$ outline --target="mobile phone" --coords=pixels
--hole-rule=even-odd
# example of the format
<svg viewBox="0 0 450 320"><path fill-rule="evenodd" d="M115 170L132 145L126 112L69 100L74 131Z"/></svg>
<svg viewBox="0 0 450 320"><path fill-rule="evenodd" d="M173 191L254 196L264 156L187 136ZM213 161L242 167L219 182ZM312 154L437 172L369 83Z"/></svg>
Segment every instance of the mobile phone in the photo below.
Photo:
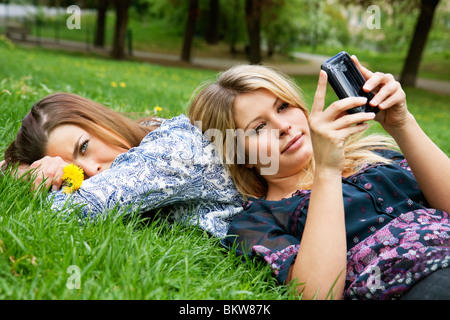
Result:
<svg viewBox="0 0 450 320"><path fill-rule="evenodd" d="M364 77L351 59L349 53L342 51L322 64L320 68L327 73L329 82L339 99L350 97L367 97L367 104L347 110L348 113L367 112L373 112L375 113L379 111L378 107L373 107L368 104L374 95L370 92L365 92L362 88L365 82Z"/></svg>

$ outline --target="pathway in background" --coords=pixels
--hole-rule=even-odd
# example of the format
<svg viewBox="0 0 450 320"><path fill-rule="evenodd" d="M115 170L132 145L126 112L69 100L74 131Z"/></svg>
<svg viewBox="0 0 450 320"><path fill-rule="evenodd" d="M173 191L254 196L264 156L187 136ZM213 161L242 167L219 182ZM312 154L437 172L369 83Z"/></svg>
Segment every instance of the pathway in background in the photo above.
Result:
<svg viewBox="0 0 450 320"><path fill-rule="evenodd" d="M210 69L218 71L222 71L234 65L247 63L247 60L217 58L211 57L194 57L190 63L183 62L178 55L170 54L154 53L134 50L133 55L130 59L165 65L184 67L189 67ZM295 58L302 60L302 62L297 64L291 63L271 63L272 66L289 75L318 75L321 63L330 57L306 53L295 53ZM61 50L75 52L91 53L103 56L108 57L110 53L110 49L106 48L97 48L91 45L85 43L63 40L56 41L53 39L40 38L39 45L44 48ZM428 79L417 78L416 87L430 91L450 95L450 82ZM37 40L29 35L27 41L13 40L17 43L23 46L36 46Z"/></svg>

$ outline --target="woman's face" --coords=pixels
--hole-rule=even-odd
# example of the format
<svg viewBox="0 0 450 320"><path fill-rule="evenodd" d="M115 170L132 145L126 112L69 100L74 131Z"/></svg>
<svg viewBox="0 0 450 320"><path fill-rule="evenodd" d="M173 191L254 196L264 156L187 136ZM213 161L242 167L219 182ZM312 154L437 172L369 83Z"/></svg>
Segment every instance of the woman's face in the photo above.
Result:
<svg viewBox="0 0 450 320"><path fill-rule="evenodd" d="M47 155L53 157L59 156L66 162L74 164L82 168L87 179L105 170L109 169L115 157L129 150L108 144L104 142L96 136L90 134L83 129L75 125L67 124L56 127L51 132L48 139L47 151Z"/></svg>
<svg viewBox="0 0 450 320"><path fill-rule="evenodd" d="M245 131L245 151L249 159L248 167L256 167L261 174L279 177L283 177L297 173L308 163L312 155L312 146L308 122L304 113L300 108L286 103L267 90L261 89L256 91L239 95L235 100L234 113L234 119L237 127ZM252 156L255 157L255 152L257 160L252 162ZM269 165L272 169L268 170ZM269 158L271 163L267 162ZM262 170L266 170L265 174Z"/></svg>

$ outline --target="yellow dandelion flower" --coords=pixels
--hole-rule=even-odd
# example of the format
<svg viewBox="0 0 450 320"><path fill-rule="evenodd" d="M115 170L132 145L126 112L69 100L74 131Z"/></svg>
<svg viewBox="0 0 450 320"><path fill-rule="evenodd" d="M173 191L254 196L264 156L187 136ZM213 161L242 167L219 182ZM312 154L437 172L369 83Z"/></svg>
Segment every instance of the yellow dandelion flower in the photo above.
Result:
<svg viewBox="0 0 450 320"><path fill-rule="evenodd" d="M154 109L153 108L155 114L157 114L157 113L162 111L162 108L159 106L155 106Z"/></svg>
<svg viewBox="0 0 450 320"><path fill-rule="evenodd" d="M111 84L111 86L115 88L116 86L117 88L117 83L114 81L112 81Z"/></svg>
<svg viewBox="0 0 450 320"><path fill-rule="evenodd" d="M120 87L125 88L127 86L125 82L121 82L119 83Z"/></svg>
<svg viewBox="0 0 450 320"><path fill-rule="evenodd" d="M65 185L63 189L63 193L68 194L74 192L79 189L84 179L84 177L83 170L77 166L72 164L67 164L63 169L63 173L62 180L64 181Z"/></svg>

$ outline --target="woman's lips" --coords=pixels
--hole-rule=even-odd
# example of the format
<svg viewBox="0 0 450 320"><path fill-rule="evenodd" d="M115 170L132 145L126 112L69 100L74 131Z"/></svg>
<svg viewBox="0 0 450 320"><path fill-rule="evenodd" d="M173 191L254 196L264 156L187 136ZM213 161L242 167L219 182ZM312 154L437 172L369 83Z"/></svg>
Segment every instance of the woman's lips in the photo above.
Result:
<svg viewBox="0 0 450 320"><path fill-rule="evenodd" d="M288 143L284 148L281 153L285 153L284 152L296 150L301 144L303 139L300 138L302 138L302 134L299 134L296 136L290 141Z"/></svg>

